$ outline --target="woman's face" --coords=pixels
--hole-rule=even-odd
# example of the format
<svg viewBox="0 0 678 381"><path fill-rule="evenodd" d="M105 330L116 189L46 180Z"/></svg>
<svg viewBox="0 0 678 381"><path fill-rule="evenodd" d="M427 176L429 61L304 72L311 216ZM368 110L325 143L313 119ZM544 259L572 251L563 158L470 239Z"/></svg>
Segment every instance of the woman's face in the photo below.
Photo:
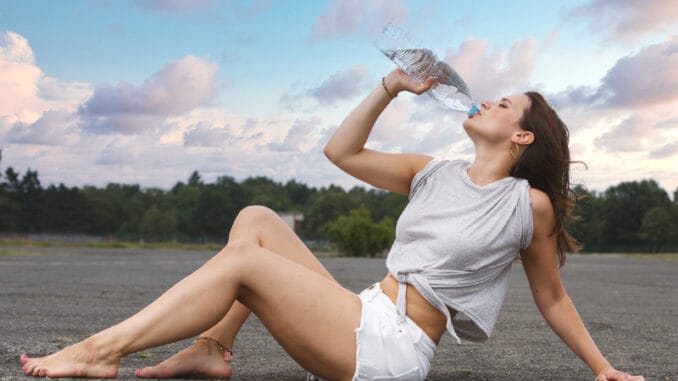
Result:
<svg viewBox="0 0 678 381"><path fill-rule="evenodd" d="M505 141L511 137L513 133L521 130L519 123L525 111L529 108L530 104L529 98L524 94L515 94L500 99L496 101L485 101L481 103L481 112L463 121L463 127L472 139L479 138L495 143Z"/></svg>

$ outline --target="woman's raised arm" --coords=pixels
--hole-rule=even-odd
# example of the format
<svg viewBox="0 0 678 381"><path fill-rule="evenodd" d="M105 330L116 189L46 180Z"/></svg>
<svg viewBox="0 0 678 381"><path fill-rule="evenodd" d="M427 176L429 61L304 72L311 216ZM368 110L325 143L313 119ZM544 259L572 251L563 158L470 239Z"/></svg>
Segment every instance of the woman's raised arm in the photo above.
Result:
<svg viewBox="0 0 678 381"><path fill-rule="evenodd" d="M395 69L384 78L384 82L378 85L344 120L328 142L323 151L330 161L349 174L376 187L408 195L412 177L431 160L431 156L420 154L411 154L385 153L363 148L377 119L392 99L401 91L409 91L419 95L428 90L436 82L433 77L428 78L423 84L413 80L400 69Z"/></svg>

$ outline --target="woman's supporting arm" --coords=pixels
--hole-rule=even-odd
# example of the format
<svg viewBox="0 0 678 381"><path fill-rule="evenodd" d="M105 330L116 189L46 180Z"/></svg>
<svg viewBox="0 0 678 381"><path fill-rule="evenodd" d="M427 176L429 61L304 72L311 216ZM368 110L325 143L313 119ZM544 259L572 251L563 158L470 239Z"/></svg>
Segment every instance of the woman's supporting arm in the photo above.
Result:
<svg viewBox="0 0 678 381"><path fill-rule="evenodd" d="M521 255L522 261L529 283L534 300L539 310L551 328L571 350L587 364L596 376L596 381L615 380L643 380L642 376L631 376L627 373L616 371L600 352L582 321L573 304L566 292L561 281L558 267L556 234L552 234L554 223L554 215L552 205L546 193L531 188L530 193L533 216L534 235L532 243Z"/></svg>

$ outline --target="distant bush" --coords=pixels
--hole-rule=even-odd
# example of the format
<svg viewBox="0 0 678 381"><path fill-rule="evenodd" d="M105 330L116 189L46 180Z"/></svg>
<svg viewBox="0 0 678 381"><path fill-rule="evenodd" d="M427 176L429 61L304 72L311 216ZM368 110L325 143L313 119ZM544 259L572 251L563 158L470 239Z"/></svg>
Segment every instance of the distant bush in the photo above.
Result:
<svg viewBox="0 0 678 381"><path fill-rule="evenodd" d="M339 217L335 220L326 224L321 230L337 248L340 254L353 257L360 256L368 256L372 257L388 248L394 240L393 218L385 217L379 222L373 221L369 210L364 208L350 210L349 215L344 215Z"/></svg>

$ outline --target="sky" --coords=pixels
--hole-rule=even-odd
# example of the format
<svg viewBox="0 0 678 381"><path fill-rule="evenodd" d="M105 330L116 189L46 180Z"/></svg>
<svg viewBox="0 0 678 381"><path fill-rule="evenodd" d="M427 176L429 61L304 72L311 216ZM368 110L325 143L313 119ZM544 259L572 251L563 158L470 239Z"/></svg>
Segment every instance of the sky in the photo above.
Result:
<svg viewBox="0 0 678 381"><path fill-rule="evenodd" d="M168 189L197 169L206 183L227 175L239 181L261 175L282 183L293 179L318 188L335 184L348 189L356 185L372 188L331 164L321 150L342 121L394 66L373 44L387 22L399 24L461 74L477 101L495 100L509 94L535 90L543 93L569 127L572 159L586 163L572 165L571 181L598 192L621 182L654 179L671 195L678 187L678 2L671 0L470 1L341 0L293 1L139 0L0 1L0 171L9 166L23 173L28 168L38 171L42 185L101 186L113 182ZM473 145L462 129L464 114L444 108L428 95L401 94L388 106L374 127L365 147L388 152L411 152L452 159L473 160Z"/></svg>

